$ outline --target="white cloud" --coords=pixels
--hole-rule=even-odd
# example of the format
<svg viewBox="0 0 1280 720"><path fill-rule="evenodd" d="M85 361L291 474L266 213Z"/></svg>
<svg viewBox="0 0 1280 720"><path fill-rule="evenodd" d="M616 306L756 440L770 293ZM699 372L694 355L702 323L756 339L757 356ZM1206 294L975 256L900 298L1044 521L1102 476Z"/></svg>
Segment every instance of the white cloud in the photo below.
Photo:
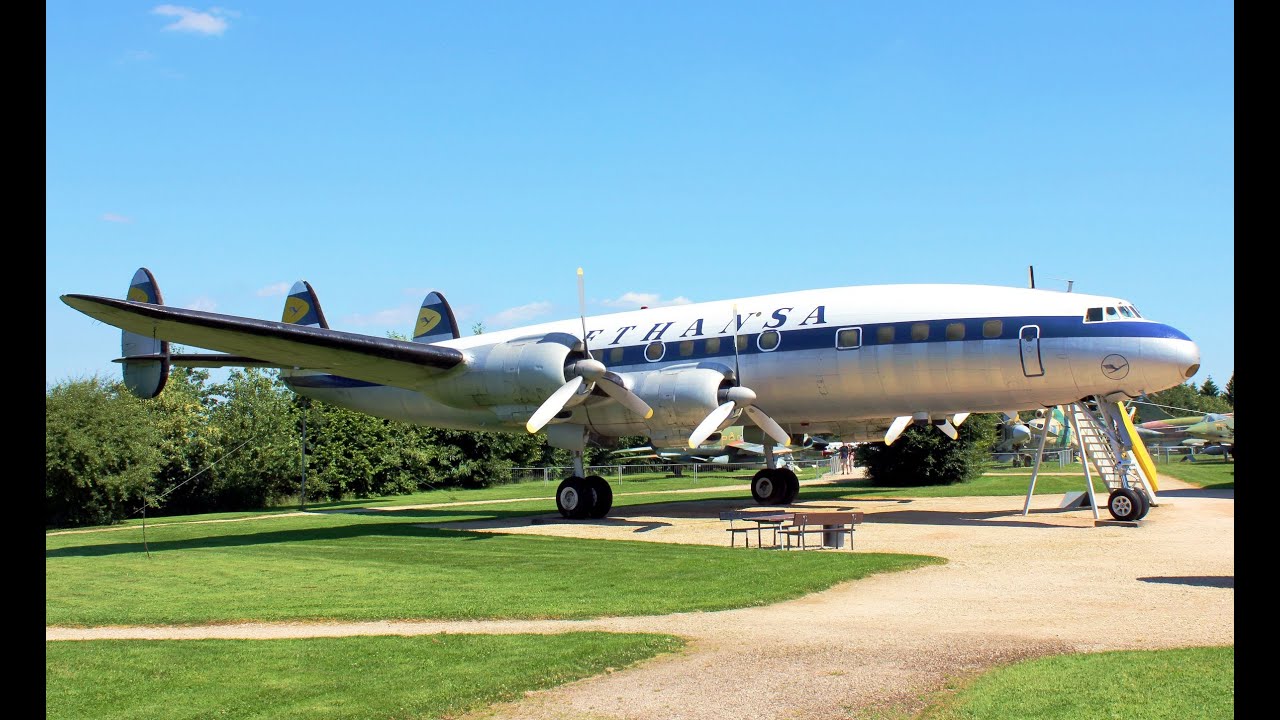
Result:
<svg viewBox="0 0 1280 720"><path fill-rule="evenodd" d="M194 310L211 312L217 308L217 302L207 296L201 296L184 306L188 309Z"/></svg>
<svg viewBox="0 0 1280 720"><path fill-rule="evenodd" d="M282 296L286 295L292 286L292 284L287 282L280 282L263 287L256 291L257 297L269 297Z"/></svg>
<svg viewBox="0 0 1280 720"><path fill-rule="evenodd" d="M413 329L412 325L416 319L420 304L414 303L364 314L352 314L344 317L344 323L357 327L376 326L407 333Z"/></svg>
<svg viewBox="0 0 1280 720"><path fill-rule="evenodd" d="M663 299L658 293L644 293L629 291L614 299L599 300L600 304L610 307L629 309L638 309L642 307L657 307L689 304L693 301L682 295L672 299Z"/></svg>
<svg viewBox="0 0 1280 720"><path fill-rule="evenodd" d="M114 213L107 212L103 214L100 219L107 222L118 223L131 223L132 219L128 217Z"/></svg>
<svg viewBox="0 0 1280 720"><path fill-rule="evenodd" d="M191 32L208 35L222 35L229 26L224 17L238 17L239 13L216 7L212 8L207 12L201 12L188 7L165 4L153 8L152 14L178 18L162 29L169 31Z"/></svg>
<svg viewBox="0 0 1280 720"><path fill-rule="evenodd" d="M486 327L500 328L519 323L525 322L549 313L553 305L548 301L538 301L531 303L503 310L489 317L484 320Z"/></svg>

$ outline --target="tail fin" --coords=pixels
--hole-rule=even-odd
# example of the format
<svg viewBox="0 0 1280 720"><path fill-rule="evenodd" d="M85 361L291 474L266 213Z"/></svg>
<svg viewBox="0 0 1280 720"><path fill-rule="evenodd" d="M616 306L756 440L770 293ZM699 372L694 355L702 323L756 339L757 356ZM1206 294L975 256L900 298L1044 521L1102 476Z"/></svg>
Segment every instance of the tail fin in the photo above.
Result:
<svg viewBox="0 0 1280 720"><path fill-rule="evenodd" d="M425 298L420 309L413 334L413 342L430 343L459 338L459 333L454 315L449 304L442 294L436 291L431 291Z"/></svg>
<svg viewBox="0 0 1280 720"><path fill-rule="evenodd" d="M133 395L144 399L155 398L165 386L170 368L168 342L122 330L122 360L124 384ZM132 279L126 295L127 300L159 305L163 305L162 297L154 277L148 268L138 268Z"/></svg>
<svg viewBox="0 0 1280 720"><path fill-rule="evenodd" d="M320 327L325 329L329 328L316 294L313 288L306 280L297 282L293 285L285 302L281 321L288 324L295 324Z"/></svg>

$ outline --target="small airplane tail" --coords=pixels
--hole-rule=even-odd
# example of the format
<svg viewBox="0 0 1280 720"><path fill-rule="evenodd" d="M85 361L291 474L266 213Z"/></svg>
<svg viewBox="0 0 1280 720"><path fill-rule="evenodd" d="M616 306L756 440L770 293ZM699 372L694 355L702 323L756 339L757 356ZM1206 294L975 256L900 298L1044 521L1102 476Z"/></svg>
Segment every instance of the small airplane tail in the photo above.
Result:
<svg viewBox="0 0 1280 720"><path fill-rule="evenodd" d="M328 329L329 327L324 315L317 296L313 288L306 280L295 282L290 290L285 302L281 321L288 324L295 324L318 327Z"/></svg>
<svg viewBox="0 0 1280 720"><path fill-rule="evenodd" d="M154 398L164 389L170 370L168 342L151 337L126 331L122 331L121 339L123 378L124 384L134 396L145 399ZM154 277L149 269L142 267L135 272L128 289L126 299L131 301L163 305L162 296Z"/></svg>
<svg viewBox="0 0 1280 720"><path fill-rule="evenodd" d="M454 315L448 302L441 293L432 290L426 296L422 304L416 321L412 341L423 343L433 343L456 338L460 336Z"/></svg>

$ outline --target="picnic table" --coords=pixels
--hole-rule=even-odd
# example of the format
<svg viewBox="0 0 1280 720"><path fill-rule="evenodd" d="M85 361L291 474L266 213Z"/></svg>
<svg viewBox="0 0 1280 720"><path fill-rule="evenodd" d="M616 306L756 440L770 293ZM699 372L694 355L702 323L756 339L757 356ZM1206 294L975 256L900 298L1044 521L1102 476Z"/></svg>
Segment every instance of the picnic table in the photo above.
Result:
<svg viewBox="0 0 1280 720"><path fill-rule="evenodd" d="M802 549L826 547L839 549L843 546L846 535L851 548L854 525L862 522L864 514L860 512L768 512L728 511L720 513L720 519L729 521L731 526L725 530L730 533L731 547L735 545L736 536L742 533L745 547L750 547L750 535L753 531L757 539L757 547L766 547L763 541L763 531L771 531L771 542L768 547L783 548L790 549L794 546ZM817 536L817 543L810 541L811 536ZM738 521L755 524L736 525Z"/></svg>

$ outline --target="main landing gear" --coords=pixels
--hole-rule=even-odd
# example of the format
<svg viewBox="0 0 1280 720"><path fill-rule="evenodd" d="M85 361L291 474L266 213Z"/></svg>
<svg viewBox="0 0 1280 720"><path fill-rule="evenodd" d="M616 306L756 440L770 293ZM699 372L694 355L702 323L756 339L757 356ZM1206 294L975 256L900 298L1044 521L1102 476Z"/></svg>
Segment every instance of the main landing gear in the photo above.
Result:
<svg viewBox="0 0 1280 720"><path fill-rule="evenodd" d="M613 495L610 485L601 476L592 475L585 478L575 475L562 481L557 489L556 500L557 508L562 516L568 519L601 518L605 517L611 508Z"/></svg>
<svg viewBox="0 0 1280 720"><path fill-rule="evenodd" d="M756 502L763 505L789 505L794 501L799 491L799 480L795 473L787 468L765 469L758 471L753 477L751 483L752 495Z"/></svg>

